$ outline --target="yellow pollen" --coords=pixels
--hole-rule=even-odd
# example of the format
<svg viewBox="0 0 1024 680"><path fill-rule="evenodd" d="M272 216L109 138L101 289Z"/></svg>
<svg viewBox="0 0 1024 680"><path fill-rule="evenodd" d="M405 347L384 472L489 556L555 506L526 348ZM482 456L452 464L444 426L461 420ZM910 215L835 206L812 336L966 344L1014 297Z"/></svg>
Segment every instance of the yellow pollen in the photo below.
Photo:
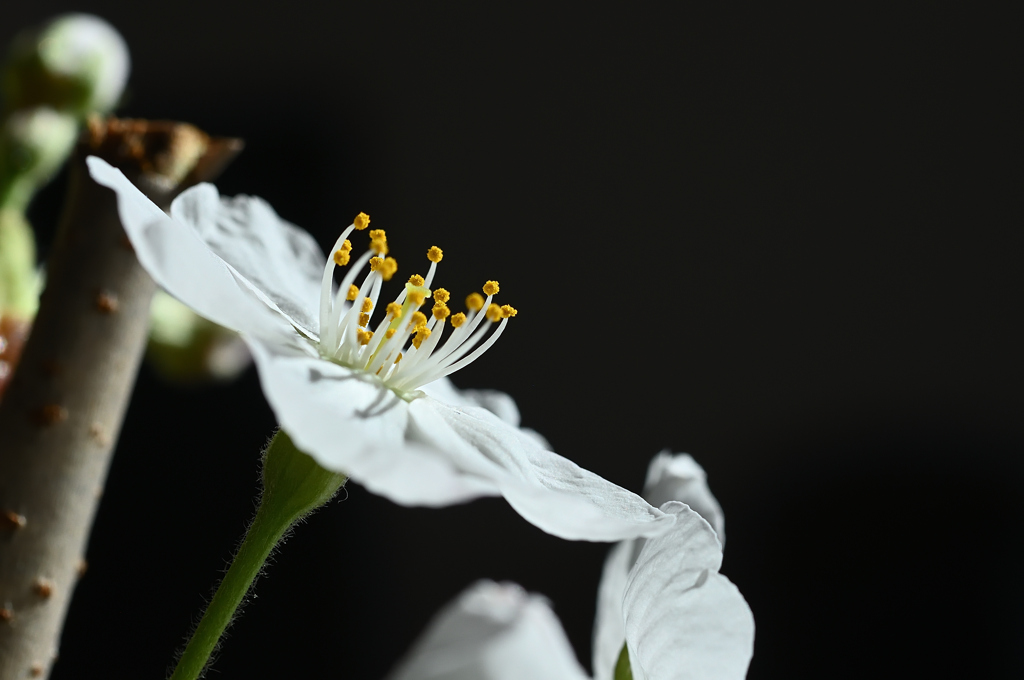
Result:
<svg viewBox="0 0 1024 680"><path fill-rule="evenodd" d="M358 325L364 327L368 325L370 319L370 315L366 313L361 313L359 316L359 321Z"/></svg>
<svg viewBox="0 0 1024 680"><path fill-rule="evenodd" d="M390 281L393 276L397 271L398 267L397 262L394 257L386 257L381 271L383 281Z"/></svg>
<svg viewBox="0 0 1024 680"><path fill-rule="evenodd" d="M353 219L353 225L356 230L363 230L367 228L370 222L370 217L365 213L361 212Z"/></svg>
<svg viewBox="0 0 1024 680"><path fill-rule="evenodd" d="M381 255L385 255L389 252L386 240L382 239L372 239L370 245L370 249L375 252Z"/></svg>
<svg viewBox="0 0 1024 680"><path fill-rule="evenodd" d="M371 240L375 240L379 239L382 240L386 240L386 232L382 229L377 229L369 231L369 236Z"/></svg>
<svg viewBox="0 0 1024 680"><path fill-rule="evenodd" d="M424 304L425 299L426 295L421 288L418 290L411 290L408 295L408 298L412 304L419 306Z"/></svg>
<svg viewBox="0 0 1024 680"><path fill-rule="evenodd" d="M357 333L357 337L359 344L364 346L367 345L373 336L373 332L363 330L359 330Z"/></svg>
<svg viewBox="0 0 1024 680"><path fill-rule="evenodd" d="M426 324L427 319L424 313L419 311L414 311L411 316L410 327L415 329Z"/></svg>
<svg viewBox="0 0 1024 680"><path fill-rule="evenodd" d="M388 329L385 333L385 338L387 339L391 339L395 334L397 330L398 329L390 328L392 329Z"/></svg>
<svg viewBox="0 0 1024 680"><path fill-rule="evenodd" d="M414 286L423 286L425 283L425 279L421 276L417 274L413 274L407 282Z"/></svg>
<svg viewBox="0 0 1024 680"><path fill-rule="evenodd" d="M450 294L447 290L442 288L439 288L433 291L433 299L438 303L443 304L447 304L450 298Z"/></svg>
<svg viewBox="0 0 1024 680"><path fill-rule="evenodd" d="M333 253L333 260L336 265L340 266L344 266L348 264L350 260L350 252L343 249L339 249Z"/></svg>
<svg viewBox="0 0 1024 680"><path fill-rule="evenodd" d="M503 318L509 318L514 317L518 314L517 310L509 305L503 305L501 308Z"/></svg>
<svg viewBox="0 0 1024 680"><path fill-rule="evenodd" d="M484 298L478 293L475 292L466 297L465 303L467 308L472 311L478 311L483 308Z"/></svg>
<svg viewBox="0 0 1024 680"><path fill-rule="evenodd" d="M450 315L450 311L448 307L441 303L436 303L432 309L432 313L435 319L442 320L446 318Z"/></svg>
<svg viewBox="0 0 1024 680"><path fill-rule="evenodd" d="M365 313L370 312L373 308L373 303L372 298L366 297L362 303L361 312Z"/></svg>
<svg viewBox="0 0 1024 680"><path fill-rule="evenodd" d="M492 303L488 307L486 314L487 319L493 322L501 321L502 316L502 311L500 307L496 304Z"/></svg>
<svg viewBox="0 0 1024 680"><path fill-rule="evenodd" d="M372 257L369 261L371 271L376 271L380 270L383 266L384 260L379 257Z"/></svg>
<svg viewBox="0 0 1024 680"><path fill-rule="evenodd" d="M418 327L416 333L412 340L413 346L418 350L423 341L430 337L431 333L429 329L424 326Z"/></svg>
<svg viewBox="0 0 1024 680"><path fill-rule="evenodd" d="M400 314L401 310L401 305L396 302L390 302L386 308L386 314L390 316L396 317Z"/></svg>
<svg viewBox="0 0 1024 680"><path fill-rule="evenodd" d="M396 358L394 363L397 364L400 362L403 357L403 353L399 353Z"/></svg>
<svg viewBox="0 0 1024 680"><path fill-rule="evenodd" d="M352 250L352 245L350 239L345 239L341 245L340 250L348 252Z"/></svg>
<svg viewBox="0 0 1024 680"><path fill-rule="evenodd" d="M452 316L450 322L453 328L458 328L463 325L466 320L466 316L463 312L459 312Z"/></svg>
<svg viewBox="0 0 1024 680"><path fill-rule="evenodd" d="M493 296L499 292L499 285L497 281L490 280L486 282L483 287L484 293L489 296Z"/></svg>
<svg viewBox="0 0 1024 680"><path fill-rule="evenodd" d="M432 246L428 251L427 256L431 262L438 263L442 260L443 256L443 250L436 246Z"/></svg>
<svg viewBox="0 0 1024 680"><path fill-rule="evenodd" d="M347 300L351 301L355 301L358 296L359 292L359 288L353 284L351 284L347 294Z"/></svg>

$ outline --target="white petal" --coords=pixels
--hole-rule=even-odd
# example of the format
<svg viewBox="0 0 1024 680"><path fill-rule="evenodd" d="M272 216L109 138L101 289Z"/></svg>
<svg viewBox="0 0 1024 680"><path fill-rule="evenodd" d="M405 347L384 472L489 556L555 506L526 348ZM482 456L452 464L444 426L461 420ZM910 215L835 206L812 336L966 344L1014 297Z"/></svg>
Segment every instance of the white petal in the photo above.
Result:
<svg viewBox="0 0 1024 680"><path fill-rule="evenodd" d="M190 226L215 253L232 267L261 294L294 323L314 335L319 333L319 304L321 280L326 262L325 256L316 242L307 232L280 218L269 204L257 197L241 195L231 198L221 197L213 184L201 184L184 192L171 204L171 215L176 221Z"/></svg>
<svg viewBox="0 0 1024 680"><path fill-rule="evenodd" d="M453 504L482 496L497 494L497 489L483 479L465 475L451 464L449 459L435 450L404 438L408 423L409 404L373 377L303 353L299 348L264 343L252 338L246 338L257 366L265 395L282 427L291 437L299 449L309 454L325 468L343 473L373 492L402 504L436 506Z"/></svg>
<svg viewBox="0 0 1024 680"><path fill-rule="evenodd" d="M725 542L724 514L720 505L708 487L704 469L688 454L679 454L673 455L665 451L654 457L649 466L643 495L646 500L657 508L669 501L679 501L688 505L702 516L715 530L723 547Z"/></svg>
<svg viewBox="0 0 1024 680"><path fill-rule="evenodd" d="M418 389L437 400L452 406L463 407L478 406L490 411L507 424L519 428L520 432L535 440L536 444L542 448L550 449L550 444L541 434L529 428L520 428L520 414L513 397L497 390L457 389L448 377L443 377Z"/></svg>
<svg viewBox="0 0 1024 680"><path fill-rule="evenodd" d="M661 509L678 518L670 531L646 542L628 579L623 606L626 636L634 677L638 680L737 680L744 678L753 652L754 623L751 611L736 587L718 572L722 556L720 544L709 524L684 504L669 501Z"/></svg>
<svg viewBox="0 0 1024 680"><path fill-rule="evenodd" d="M606 559L599 586L595 618L592 661L595 680L611 680L625 640L625 631L623 619L623 597L630 570L636 560L635 549L638 539L622 541L612 547Z"/></svg>
<svg viewBox="0 0 1024 680"><path fill-rule="evenodd" d="M229 267L202 242L191 229L176 222L165 214L117 170L99 158L89 157L87 161L91 176L100 184L115 190L121 221L141 264L161 287L205 318L233 330L282 339L295 334L286 319L259 300L249 288L238 280Z"/></svg>
<svg viewBox="0 0 1024 680"><path fill-rule="evenodd" d="M410 409L418 436L422 441L447 454L457 468L493 482L516 511L536 526L549 533L564 538L578 540L611 541L659 534L675 521L636 495L543 448L530 436L504 422L485 409L473 407L455 407L427 397L412 401Z"/></svg>
<svg viewBox="0 0 1024 680"><path fill-rule="evenodd" d="M407 656L390 676L390 680L590 680L578 662L557 618L545 598L528 594L515 584L482 581L470 587L438 614Z"/></svg>

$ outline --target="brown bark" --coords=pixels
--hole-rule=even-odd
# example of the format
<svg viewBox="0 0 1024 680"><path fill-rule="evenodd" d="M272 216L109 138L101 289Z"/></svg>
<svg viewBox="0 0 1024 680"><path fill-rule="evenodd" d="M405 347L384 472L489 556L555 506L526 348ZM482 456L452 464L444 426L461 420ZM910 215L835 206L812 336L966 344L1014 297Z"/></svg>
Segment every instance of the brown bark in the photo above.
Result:
<svg viewBox="0 0 1024 680"><path fill-rule="evenodd" d="M59 636L84 557L88 536L146 341L150 301L156 286L140 266L120 225L113 192L92 182L84 165L85 155L97 154L123 170L153 201L166 210L174 196L189 185L216 175L241 147L236 140L213 140L188 124L93 120L74 155L68 196L48 267L48 281L33 328L0 408L0 680L47 676L57 653Z"/></svg>

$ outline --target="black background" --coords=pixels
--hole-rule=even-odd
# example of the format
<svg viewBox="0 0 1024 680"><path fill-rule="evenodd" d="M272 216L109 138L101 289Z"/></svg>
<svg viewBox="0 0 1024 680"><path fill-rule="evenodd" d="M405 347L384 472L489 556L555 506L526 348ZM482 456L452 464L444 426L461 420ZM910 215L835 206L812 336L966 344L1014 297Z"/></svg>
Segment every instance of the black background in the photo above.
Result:
<svg viewBox="0 0 1024 680"><path fill-rule="evenodd" d="M245 137L248 148L218 183L223 192L260 194L327 247L358 210L372 214L407 275L430 244L446 249L438 284L465 293L494 277L521 314L488 356L456 376L459 386L500 388L517 398L526 424L544 433L560 454L637 491L650 456L663 448L691 452L704 465L729 522L724 572L739 585L756 615L758 639L749 677L1019 677L1024 669L1022 397L1022 56L1018 22L972 9L842 7L693 10L667 3L652 6L498 3L170 3L79 3L116 24L130 44L135 63L123 115L188 120L215 134ZM280 552L224 648L212 677L382 677L439 606L477 577L511 579L550 597L585 665L604 545L558 541L534 528L496 499L440 510L402 509L351 484L346 498L315 515ZM76 592L54 677L160 678L252 513L259 449L275 425L252 371L232 385L200 389L169 386L142 370L89 548L90 569ZM5 3L0 39L69 7L64 2ZM59 181L33 209L45 248L61 196Z"/></svg>

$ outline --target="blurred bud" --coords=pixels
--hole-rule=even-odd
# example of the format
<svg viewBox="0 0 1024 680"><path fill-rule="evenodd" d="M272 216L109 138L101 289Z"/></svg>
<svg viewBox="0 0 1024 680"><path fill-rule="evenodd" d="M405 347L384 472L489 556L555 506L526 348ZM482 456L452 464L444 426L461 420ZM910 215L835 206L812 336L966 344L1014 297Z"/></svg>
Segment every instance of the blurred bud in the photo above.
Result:
<svg viewBox="0 0 1024 680"><path fill-rule="evenodd" d="M41 285L41 278L36 266L36 255L34 238L30 227L21 213L16 210L0 209L0 319L24 320L29 321L34 317L38 304L38 298Z"/></svg>
<svg viewBox="0 0 1024 680"><path fill-rule="evenodd" d="M236 333L198 316L190 309L163 291L158 291L153 299L150 312L151 322L147 358L154 369L169 381L179 383L192 383L210 380L227 381L237 377L251 364L251 357L245 344Z"/></svg>
<svg viewBox="0 0 1024 680"><path fill-rule="evenodd" d="M67 14L55 18L41 28L24 31L14 39L4 70L3 84L7 110L46 105L82 118L90 112L107 113L117 104L126 83L130 68L130 59L126 43L117 31L104 20L88 14Z"/></svg>
<svg viewBox="0 0 1024 680"><path fill-rule="evenodd" d="M0 124L0 193L0 206L24 208L37 188L49 180L62 165L70 153L77 138L78 130L77 120L72 116L47 107L14 110Z"/></svg>

